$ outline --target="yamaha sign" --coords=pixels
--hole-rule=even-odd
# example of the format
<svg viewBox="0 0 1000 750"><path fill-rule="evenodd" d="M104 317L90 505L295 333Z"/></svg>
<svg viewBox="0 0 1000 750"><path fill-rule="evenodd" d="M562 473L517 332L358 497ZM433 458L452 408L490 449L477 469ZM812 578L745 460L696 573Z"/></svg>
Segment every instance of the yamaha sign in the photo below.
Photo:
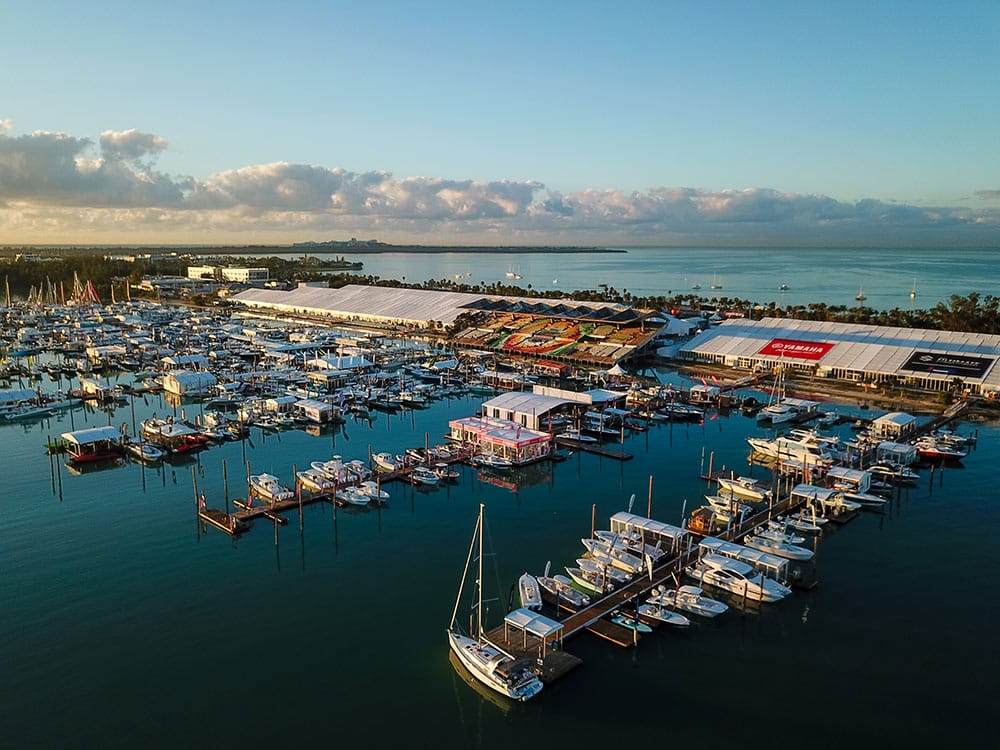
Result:
<svg viewBox="0 0 1000 750"><path fill-rule="evenodd" d="M901 369L919 372L948 375L978 379L983 377L995 362L995 358L987 358L918 351L911 355Z"/></svg>
<svg viewBox="0 0 1000 750"><path fill-rule="evenodd" d="M784 339L773 339L757 353L761 355L777 356L793 359L803 359L815 361L819 360L835 345L831 343L811 341L803 341Z"/></svg>

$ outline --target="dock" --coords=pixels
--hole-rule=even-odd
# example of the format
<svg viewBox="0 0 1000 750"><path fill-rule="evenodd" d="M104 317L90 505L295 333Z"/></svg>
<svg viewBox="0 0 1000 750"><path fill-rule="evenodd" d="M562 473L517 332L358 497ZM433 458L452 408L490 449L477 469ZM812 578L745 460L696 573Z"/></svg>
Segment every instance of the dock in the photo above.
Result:
<svg viewBox="0 0 1000 750"><path fill-rule="evenodd" d="M577 450L620 460L625 461L633 459L633 454L626 453L623 447L617 447L613 448L609 446L594 442L580 441L559 435L553 439L558 445L571 448Z"/></svg>

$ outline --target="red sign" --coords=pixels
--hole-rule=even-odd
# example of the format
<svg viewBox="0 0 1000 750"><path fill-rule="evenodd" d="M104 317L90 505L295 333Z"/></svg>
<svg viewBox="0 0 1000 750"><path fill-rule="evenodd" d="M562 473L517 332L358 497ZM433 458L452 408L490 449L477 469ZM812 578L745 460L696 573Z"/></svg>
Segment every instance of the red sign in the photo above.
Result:
<svg viewBox="0 0 1000 750"><path fill-rule="evenodd" d="M760 350L757 354L811 360L819 360L835 345L831 343L802 341L783 339L773 339Z"/></svg>

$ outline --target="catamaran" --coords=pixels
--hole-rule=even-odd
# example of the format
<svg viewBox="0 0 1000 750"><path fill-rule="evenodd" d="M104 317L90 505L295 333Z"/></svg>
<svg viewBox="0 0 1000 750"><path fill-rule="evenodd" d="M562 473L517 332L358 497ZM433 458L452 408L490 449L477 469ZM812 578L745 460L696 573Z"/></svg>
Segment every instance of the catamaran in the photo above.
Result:
<svg viewBox="0 0 1000 750"><path fill-rule="evenodd" d="M514 700L526 701L538 694L544 688L542 683L532 669L532 662L527 659L518 659L487 639L483 627L483 601L482 592L483 570L483 525L485 505L480 504L480 510L448 632L449 647L462 664L477 680L498 693ZM471 635L465 635L459 630L457 620L464 587L473 559L478 567L475 580L476 600L471 613Z"/></svg>

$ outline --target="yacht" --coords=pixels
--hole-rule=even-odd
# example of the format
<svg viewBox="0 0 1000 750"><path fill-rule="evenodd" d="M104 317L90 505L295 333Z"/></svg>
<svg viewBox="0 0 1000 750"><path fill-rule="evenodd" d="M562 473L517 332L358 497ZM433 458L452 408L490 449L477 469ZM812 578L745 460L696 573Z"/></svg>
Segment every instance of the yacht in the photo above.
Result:
<svg viewBox="0 0 1000 750"><path fill-rule="evenodd" d="M720 494L727 494L753 502L764 502L766 499L766 494L758 485L758 480L748 477L738 477L728 478L720 476L717 480L720 486Z"/></svg>
<svg viewBox="0 0 1000 750"><path fill-rule="evenodd" d="M249 484L251 491L260 497L271 502L275 502L289 500L295 497L295 493L280 484L280 480L275 476L267 473L249 476Z"/></svg>
<svg viewBox="0 0 1000 750"><path fill-rule="evenodd" d="M751 534L742 541L744 545L761 551L789 559L800 561L809 561L814 557L814 553L810 550L790 543L770 535L760 534Z"/></svg>
<svg viewBox="0 0 1000 750"><path fill-rule="evenodd" d="M531 660L516 658L492 642L486 637L483 625L483 597L482 592L483 570L483 512L485 506L481 504L478 518L448 632L449 645L452 652L473 677L491 689L513 700L526 701L538 694L543 689L543 684L534 672ZM475 578L476 602L472 611L475 623L469 636L461 632L458 625L458 613L464 587L469 574L469 565L475 558L478 568Z"/></svg>
<svg viewBox="0 0 1000 750"><path fill-rule="evenodd" d="M690 613L707 617L716 617L729 609L727 604L701 595L703 591L700 587L689 585L682 585L674 589L663 586L656 586L651 592L652 596L648 599L647 603L683 610Z"/></svg>
<svg viewBox="0 0 1000 750"><path fill-rule="evenodd" d="M686 570L689 575L699 581L750 599L763 602L777 602L792 593L790 589L754 570L750 565L739 561L713 554L706 554L697 562Z"/></svg>
<svg viewBox="0 0 1000 750"><path fill-rule="evenodd" d="M774 439L750 437L746 439L753 451L766 457L783 460L790 459L797 460L813 468L832 465L833 458L829 451L812 441L802 441L787 437L780 436Z"/></svg>
<svg viewBox="0 0 1000 750"><path fill-rule="evenodd" d="M915 443L919 455L926 458L938 459L948 461L960 461L967 456L968 452L945 441L935 439L932 437L925 437Z"/></svg>
<svg viewBox="0 0 1000 750"><path fill-rule="evenodd" d="M738 520L753 513L750 506L740 503L730 496L706 495L705 497L709 506L714 512L719 521L725 523L729 523L735 511Z"/></svg>

